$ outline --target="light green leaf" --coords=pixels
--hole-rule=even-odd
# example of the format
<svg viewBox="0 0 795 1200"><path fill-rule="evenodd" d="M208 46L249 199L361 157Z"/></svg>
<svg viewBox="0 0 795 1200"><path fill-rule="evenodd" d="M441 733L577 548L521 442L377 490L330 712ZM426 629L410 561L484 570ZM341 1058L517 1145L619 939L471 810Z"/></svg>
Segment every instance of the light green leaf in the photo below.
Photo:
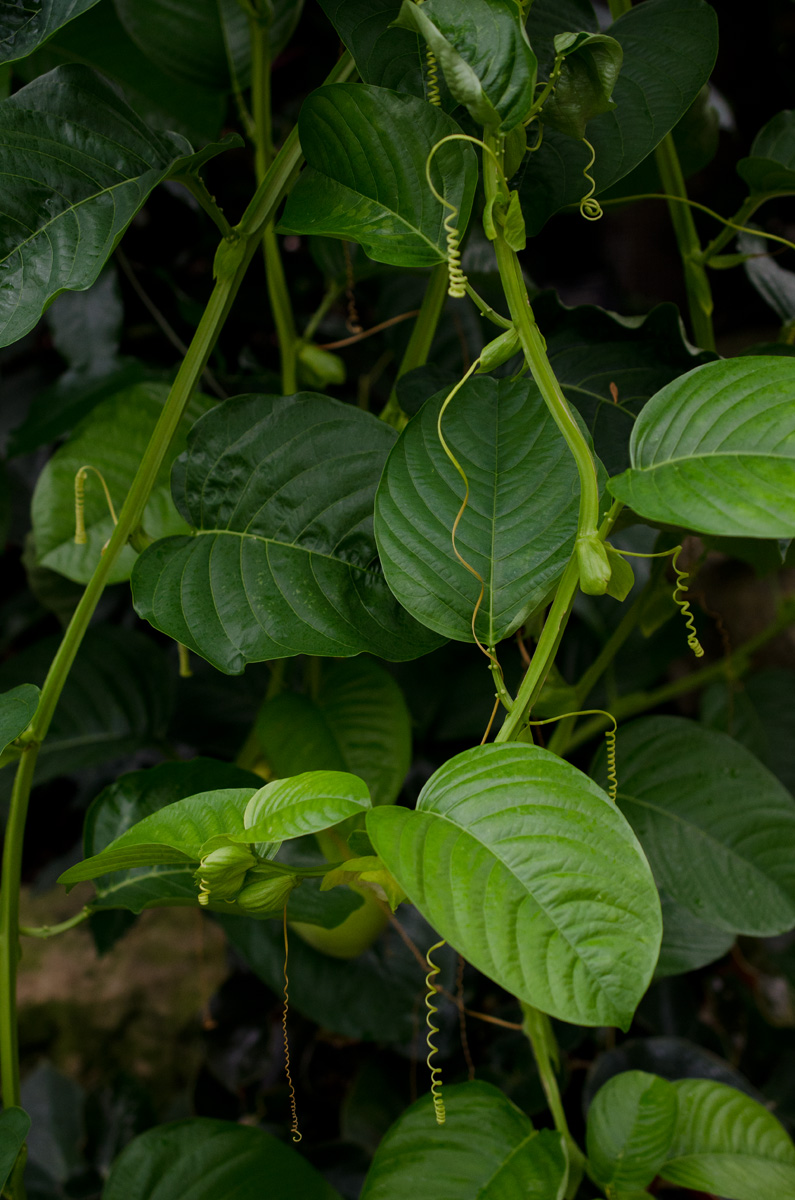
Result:
<svg viewBox="0 0 795 1200"><path fill-rule="evenodd" d="M406 897L402 890L377 856L369 855L364 857L345 860L339 867L333 868L323 876L319 889L324 892L336 888L341 885L356 883L373 886L376 893L389 903L393 912Z"/></svg>
<svg viewBox="0 0 795 1200"><path fill-rule="evenodd" d="M714 8L704 0L646 0L619 18L607 31L623 48L623 65L612 96L617 108L594 117L588 126L587 136L596 151L592 172L598 194L605 191L645 159L686 112L710 76L716 57L718 40L717 17ZM556 130L546 130L540 150L528 157L520 191L529 235L538 233L550 216L566 205L577 205L589 186L582 176L591 154L586 147ZM682 53L682 45L687 44L687 54Z"/></svg>
<svg viewBox="0 0 795 1200"><path fill-rule="evenodd" d="M256 728L259 743L271 769L277 777L293 776L304 770L344 770L360 777L367 785L374 805L394 803L410 766L411 756L411 724L409 712L399 686L385 669L369 658L359 657L323 667L316 698L285 691L265 704L258 714Z"/></svg>
<svg viewBox="0 0 795 1200"><path fill-rule="evenodd" d="M649 868L631 829L603 791L570 764L535 746L490 744L461 753L437 770L421 792L416 811L385 807L369 812L366 825L375 849L409 897L435 929L484 974L527 1003L563 1020L588 1025L613 1024L626 1028L652 974L661 941L660 905Z"/></svg>
<svg viewBox="0 0 795 1200"><path fill-rule="evenodd" d="M0 63L14 62L32 53L58 29L95 5L98 0L25 0L24 4L16 0L3 0L0 4Z"/></svg>
<svg viewBox="0 0 795 1200"><path fill-rule="evenodd" d="M246 808L244 830L236 830L231 838L235 842L276 842L322 831L352 816L358 815L371 807L369 793L363 781L346 772L327 770L323 771L311 771L267 784L252 796Z"/></svg>
<svg viewBox="0 0 795 1200"><path fill-rule="evenodd" d="M352 54L362 82L425 98L426 93L424 66L417 35L405 29L395 28L393 24L400 10L402 0L319 0L320 5L336 29L341 39Z"/></svg>
<svg viewBox="0 0 795 1200"><path fill-rule="evenodd" d="M759 937L781 933L795 926L795 862L790 850L795 836L795 801L775 778L750 752L727 736L682 718L664 716L641 719L620 730L618 744L619 804L643 845L658 883L672 898L699 918L725 930ZM604 751L599 751L595 776L603 776Z"/></svg>
<svg viewBox="0 0 795 1200"><path fill-rule="evenodd" d="M674 1086L658 1076L634 1070L612 1076L598 1091L588 1111L587 1126L587 1155L595 1180L604 1188L611 1188L615 1194L642 1189L653 1181L666 1157L677 1117L677 1101Z"/></svg>
<svg viewBox="0 0 795 1200"><path fill-rule="evenodd" d="M141 383L101 402L78 424L68 442L55 452L38 479L32 502L32 519L39 564L83 584L89 580L114 529L103 487L95 472L101 472L118 515L170 390L165 384ZM212 403L199 395L192 400L161 467L143 515L142 524L148 535L155 538L187 532L187 524L177 511L171 498L170 473L173 460L184 450L191 425ZM75 476L86 464L94 469L86 472L84 487L84 509L87 542L82 545L75 545ZM128 579L137 556L132 547L124 547L107 580L111 583Z"/></svg>
<svg viewBox="0 0 795 1200"><path fill-rule="evenodd" d="M439 642L401 609L386 585L376 561L372 517L375 489L395 432L362 410L319 395L301 393L294 397L242 395L217 406L191 429L187 452L175 465L172 484L177 507L195 531L195 536L169 538L149 546L137 560L132 577L134 603L140 615L229 674L241 673L246 663L304 653L345 657L368 651L388 659L401 660L420 656Z"/></svg>
<svg viewBox="0 0 795 1200"><path fill-rule="evenodd" d="M726 1085L706 1080L687 1079L674 1082L678 1108L673 1138L659 1173L663 1179L699 1191L718 1193L727 1200L780 1200L795 1193L795 1147L778 1120L764 1107L746 1095Z"/></svg>
<svg viewBox="0 0 795 1200"><path fill-rule="evenodd" d="M553 92L544 105L541 120L559 132L576 139L585 138L587 123L594 117L617 107L611 97L621 69L623 50L619 42L608 35L564 32L557 35L554 40L556 54L564 56L561 73Z"/></svg>
<svg viewBox="0 0 795 1200"><path fill-rule="evenodd" d="M23 733L35 715L39 703L40 689L32 684L22 684L0 694L0 756L8 745Z"/></svg>
<svg viewBox="0 0 795 1200"><path fill-rule="evenodd" d="M505 134L521 123L533 103L537 68L537 61L521 23L517 5L509 0L468 0L465 8L456 0L424 0L421 6L410 0L404 0L396 24L421 35L437 59L451 94L458 103L464 105L475 122L481 125L496 126Z"/></svg>
<svg viewBox="0 0 795 1200"><path fill-rule="evenodd" d="M94 282L128 225L154 187L168 174L173 164L191 151L190 144L176 134L152 132L106 81L85 66L65 65L39 78L0 103L0 126L3 136L0 170L13 184L6 188L3 212L0 216L0 343L7 346L31 330L50 301L62 290L84 290Z"/></svg>
<svg viewBox="0 0 795 1200"><path fill-rule="evenodd" d="M740 160L737 165L737 171L748 185L752 194L790 194L795 192L795 110L784 110L771 119L755 137L749 156Z"/></svg>
<svg viewBox="0 0 795 1200"><path fill-rule="evenodd" d="M482 643L492 646L515 631L541 602L560 577L573 551L577 524L579 489L576 466L534 382L481 377L469 380L457 393L443 416L442 434L468 477L470 495L456 532L456 549L484 581L484 592L476 620L476 631ZM419 620L442 635L462 641L473 642L472 621L481 583L456 557L450 535L466 491L462 478L445 453L437 433L437 419L447 391L430 399L406 427L391 452L376 496L375 532L387 582L401 603Z"/></svg>
<svg viewBox="0 0 795 1200"><path fill-rule="evenodd" d="M4 1187L15 1164L18 1155L24 1144L31 1124L30 1117L23 1109L15 1106L10 1106L3 1109L0 1113L0 1190Z"/></svg>
<svg viewBox="0 0 795 1200"><path fill-rule="evenodd" d="M655 395L637 419L630 442L631 469L608 483L610 492L644 518L716 535L744 537L792 537L795 533L795 362L787 357L751 356L705 364L671 383Z"/></svg>
<svg viewBox="0 0 795 1200"><path fill-rule="evenodd" d="M280 225L281 232L320 234L358 242L375 261L403 266L428 267L447 260L445 220L449 213L433 196L426 179L426 160L436 142L461 130L442 110L411 96L362 84L333 84L314 91L303 105L299 121L301 143L308 165L291 192ZM432 176L439 192L458 212L456 226L463 236L469 218L477 175L477 159L470 145L460 140L442 145L432 162Z"/></svg>
<svg viewBox="0 0 795 1200"><path fill-rule="evenodd" d="M660 897L663 921L663 937L655 973L655 979L683 974L698 969L723 957L731 947L735 939L734 933L715 926L697 917L689 910L675 901L665 891L660 891Z"/></svg>
<svg viewBox="0 0 795 1200"><path fill-rule="evenodd" d="M191 1118L176 1123L157 1126L134 1139L114 1162L102 1194L104 1200L216 1200L222 1197L237 1200L263 1200L263 1181L267 1181L267 1200L341 1200L339 1194L304 1158L263 1130L229 1122L204 1118Z"/></svg>
<svg viewBox="0 0 795 1200"><path fill-rule="evenodd" d="M444 1087L446 1121L442 1127L436 1126L431 1095L426 1095L409 1107L390 1128L379 1145L363 1187L360 1200L415 1200L419 1196L432 1195L437 1200L562 1200L568 1175L568 1165L561 1135L550 1130L536 1131L527 1117L506 1096L491 1085L480 1081Z"/></svg>

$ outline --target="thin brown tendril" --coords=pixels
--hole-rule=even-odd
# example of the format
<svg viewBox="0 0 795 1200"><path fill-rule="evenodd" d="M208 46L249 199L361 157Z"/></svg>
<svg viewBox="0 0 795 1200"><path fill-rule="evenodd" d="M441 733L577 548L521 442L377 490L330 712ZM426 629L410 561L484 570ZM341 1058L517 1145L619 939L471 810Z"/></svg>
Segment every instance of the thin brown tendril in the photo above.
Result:
<svg viewBox="0 0 795 1200"><path fill-rule="evenodd" d="M398 315L376 325L369 329L356 334L348 338L320 345L319 348L325 350L333 350L343 348L372 336L393 325L418 316L420 310L413 310Z"/></svg>
<svg viewBox="0 0 795 1200"><path fill-rule="evenodd" d="M456 998L458 1006L460 1035L462 1049L467 1066L468 1078L471 1083L475 1078L475 1068L470 1049L466 1024L466 1015L463 1000L463 990L465 959L459 952L457 960L456 989Z"/></svg>
<svg viewBox="0 0 795 1200"><path fill-rule="evenodd" d="M290 1068L290 1057L287 1024L289 1005L288 989L289 983L287 967L288 959L287 906L285 905L283 912L283 925L285 956L283 972L285 981L284 992L284 1003L282 1019L283 1038L285 1058L285 1074L288 1086L291 1114L291 1125L292 1141L297 1144L303 1139L298 1126L295 1089L292 1080Z"/></svg>
<svg viewBox="0 0 795 1200"><path fill-rule="evenodd" d="M342 244L346 270L346 290L347 308L346 327L351 335L357 335L363 332L362 326L360 322L355 297L355 280L349 242L343 240Z"/></svg>

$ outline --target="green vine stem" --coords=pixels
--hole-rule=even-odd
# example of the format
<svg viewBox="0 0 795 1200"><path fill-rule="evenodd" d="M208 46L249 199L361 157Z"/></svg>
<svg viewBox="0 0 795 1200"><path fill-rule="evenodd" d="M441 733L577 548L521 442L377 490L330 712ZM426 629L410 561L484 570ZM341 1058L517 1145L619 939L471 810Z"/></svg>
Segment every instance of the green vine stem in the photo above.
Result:
<svg viewBox="0 0 795 1200"><path fill-rule="evenodd" d="M19 926L19 932L22 936L44 939L56 936L77 926L86 920L93 911L90 906L86 906L77 913L71 917L57 924L33 927Z"/></svg>
<svg viewBox="0 0 795 1200"><path fill-rule="evenodd" d="M430 274L421 306L414 323L408 344L398 369L394 384L409 371L423 365L427 362L431 347L445 303L448 280L448 269L446 261L433 268ZM395 385L379 418L401 431L409 421L398 401Z"/></svg>
<svg viewBox="0 0 795 1200"><path fill-rule="evenodd" d="M747 197L731 220L702 251L697 260L707 266L711 259L720 253L737 231L732 226L745 226L760 206L769 196L765 194Z"/></svg>
<svg viewBox="0 0 795 1200"><path fill-rule="evenodd" d="M567 1148L569 1164L569 1176L566 1194L568 1200L575 1195L582 1177L585 1163L585 1157L570 1132L567 1121L550 1053L550 1047L555 1048L554 1037L548 1016L522 1001L523 1030L531 1044L545 1095L557 1130L563 1137Z"/></svg>

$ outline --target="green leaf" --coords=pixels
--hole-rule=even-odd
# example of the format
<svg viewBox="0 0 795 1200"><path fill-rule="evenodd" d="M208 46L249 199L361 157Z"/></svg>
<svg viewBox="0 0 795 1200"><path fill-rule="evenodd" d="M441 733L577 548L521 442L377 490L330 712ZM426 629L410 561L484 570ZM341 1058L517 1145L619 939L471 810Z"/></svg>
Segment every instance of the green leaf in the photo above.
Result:
<svg viewBox="0 0 795 1200"><path fill-rule="evenodd" d="M764 239L743 232L738 239L738 245L743 254L751 256L743 264L745 272L757 292L784 323L795 320L795 273L780 266L771 254L767 252L767 244ZM792 177L795 183L795 170Z"/></svg>
<svg viewBox="0 0 795 1200"><path fill-rule="evenodd" d="M516 4L508 0L468 0L464 10L457 0L424 0L421 6L410 0L404 0L396 24L421 35L437 59L451 94L458 103L464 105L475 122L480 125L496 126L505 134L521 123L533 103L537 69L537 61L521 23Z"/></svg>
<svg viewBox="0 0 795 1200"><path fill-rule="evenodd" d="M527 34L539 61L539 67L542 77L549 74L553 66L555 54L554 43L555 36L570 30L578 30L590 33L599 33L599 24L590 0L533 0L527 17L526 28Z"/></svg>
<svg viewBox="0 0 795 1200"><path fill-rule="evenodd" d="M8 745L23 733L34 717L39 703L40 689L32 684L22 684L0 695L0 756Z"/></svg>
<svg viewBox="0 0 795 1200"><path fill-rule="evenodd" d="M623 50L619 42L607 35L563 32L554 38L555 54L564 56L561 73L553 92L544 105L541 119L557 131L575 139L585 138L587 124L593 117L616 108L612 95L621 69Z"/></svg>
<svg viewBox="0 0 795 1200"><path fill-rule="evenodd" d="M276 777L294 776L303 770L344 770L360 777L367 785L374 805L395 803L411 763L411 727L410 716L400 688L386 670L369 658L360 657L323 668L316 698L285 691L264 705L257 717L256 730L260 746Z"/></svg>
<svg viewBox="0 0 795 1200"><path fill-rule="evenodd" d="M304 1158L263 1130L229 1122L204 1118L191 1118L175 1123L158 1126L135 1138L123 1151L114 1163L102 1194L104 1200L173 1200L178 1196L185 1200L218 1200L222 1197L238 1200L262 1200L264 1180L270 1200L341 1200L339 1194Z"/></svg>
<svg viewBox="0 0 795 1200"><path fill-rule="evenodd" d="M108 83L88 68L76 64L59 67L0 102L0 123L4 143L0 157L0 170L15 183L7 192L4 212L0 217L0 343L7 346L32 329L49 302L63 290L83 290L93 283L127 227L155 186L168 174L173 164L191 151L188 143L176 134L151 132Z"/></svg>
<svg viewBox="0 0 795 1200"><path fill-rule="evenodd" d="M620 730L618 742L619 804L644 846L659 886L694 915L724 930L764 937L783 932L795 926L795 864L789 851L795 834L795 801L775 778L750 752L727 736L682 718L662 716L641 719ZM603 750L596 757L597 777L604 775Z"/></svg>
<svg viewBox="0 0 795 1200"><path fill-rule="evenodd" d="M579 499L577 471L573 459L535 384L529 378L518 381L480 377L463 384L443 416L442 434L468 477L470 494L456 533L456 549L485 583L476 621L476 633L484 644L493 646L518 628L558 581L574 549ZM389 455L376 498L376 536L387 582L401 603L419 620L445 637L473 642L472 619L482 584L456 557L450 535L465 494L465 484L440 443L436 424L447 390L430 399L406 427Z"/></svg>
<svg viewBox="0 0 795 1200"><path fill-rule="evenodd" d="M141 383L100 402L78 425L67 443L54 452L39 478L32 500L32 521L39 563L73 580L84 583L89 580L115 527L97 470L106 483L117 514L121 507L170 391L165 384ZM195 396L183 418L156 479L141 522L148 535L155 538L188 532L186 522L178 513L171 498L170 473L173 460L183 451L192 422L212 405L206 397ZM75 545L75 477L84 464L94 468L86 473L84 487L84 508L87 543ZM124 547L107 580L111 583L128 579L137 556L132 547Z"/></svg>
<svg viewBox="0 0 795 1200"><path fill-rule="evenodd" d="M737 163L737 171L747 184L752 194L789 194L795 191L795 110L784 110L771 119L759 132L753 142L750 155Z"/></svg>
<svg viewBox="0 0 795 1200"><path fill-rule="evenodd" d="M710 363L696 368L658 392L639 415L630 440L631 469L608 483L612 494L647 519L718 535L742 537L793 537L795 531L795 363L787 357L751 356Z"/></svg>
<svg viewBox="0 0 795 1200"><path fill-rule="evenodd" d="M702 694L701 721L709 727L729 734L746 747L779 779L790 792L795 792L795 674L790 670L773 669L753 675L739 686L734 682L730 692L724 680L713 684Z"/></svg>
<svg viewBox="0 0 795 1200"><path fill-rule="evenodd" d="M395 28L393 24L399 13L402 0L319 0L319 3L353 57L362 82L424 98L426 93L423 64L418 36L406 29Z"/></svg>
<svg viewBox="0 0 795 1200"><path fill-rule="evenodd" d="M612 1024L626 1028L652 974L660 945L661 925L659 903L649 867L631 829L603 791L570 764L535 746L490 744L461 753L435 772L420 794L416 811L384 807L368 813L367 828L375 849L414 904L438 932L484 974L527 1003L563 1020L587 1025Z"/></svg>
<svg viewBox="0 0 795 1200"><path fill-rule="evenodd" d="M242 395L217 406L191 429L187 452L175 465L172 483L176 505L197 535L154 542L137 560L132 577L134 603L140 616L229 674L241 673L246 663L304 653L345 657L368 651L396 661L419 656L439 643L401 609L389 591L376 561L372 517L375 489L395 434L388 426L363 411L320 395L301 393L294 397Z"/></svg>
<svg viewBox="0 0 795 1200"><path fill-rule="evenodd" d="M411 96L363 84L334 84L315 90L304 103L299 120L301 143L308 165L291 192L280 225L281 232L332 236L358 242L375 261L403 266L428 267L447 260L445 221L449 213L433 196L426 180L426 161L436 142L461 130L442 110ZM470 145L460 140L443 145L432 161L432 176L439 192L458 211L456 226L462 236L468 223L477 177L477 159Z"/></svg>
<svg viewBox="0 0 795 1200"><path fill-rule="evenodd" d="M371 807L369 793L363 781L346 772L328 770L307 772L267 784L252 796L245 812L244 829L235 831L232 837L233 842L277 842L325 830L352 816L358 815Z"/></svg>
<svg viewBox="0 0 795 1200"><path fill-rule="evenodd" d="M663 937L654 978L658 979L683 974L698 969L723 957L731 947L735 939L734 933L715 926L693 915L691 911L676 902L662 890L660 896L663 921Z"/></svg>
<svg viewBox="0 0 795 1200"><path fill-rule="evenodd" d="M0 63L14 62L29 55L58 29L95 5L98 0L27 0L23 5L16 0L4 0L0 6Z"/></svg>
<svg viewBox="0 0 795 1200"><path fill-rule="evenodd" d="M717 52L717 18L714 8L704 0L644 0L610 26L609 33L623 48L623 65L612 96L617 107L594 118L588 125L588 138L596 152L592 172L598 194L605 191L645 159L687 111L710 76ZM528 157L520 191L529 235L538 233L550 216L566 205L577 205L590 186L582 176L591 154L586 146L553 130L546 130L540 150ZM687 55L682 53L682 45L687 44Z"/></svg>
<svg viewBox="0 0 795 1200"><path fill-rule="evenodd" d="M230 87L230 70L227 37L238 48L237 71L245 76L249 67L249 51L242 39L234 37L235 25L239 22L240 31L246 29L246 18L241 6L229 14L233 21L232 27L224 20L218 0L114 0L117 14L129 36L150 62L167 74L181 81L225 91Z"/></svg>
<svg viewBox="0 0 795 1200"><path fill-rule="evenodd" d="M764 1107L747 1096L726 1085L705 1080L685 1079L674 1083L678 1107L676 1124L665 1162L659 1172L663 1179L694 1190L718 1193L727 1200L780 1200L795 1192L795 1147L778 1120Z"/></svg>
<svg viewBox="0 0 795 1200"><path fill-rule="evenodd" d="M629 1071L614 1076L599 1089L588 1111L587 1126L587 1155L594 1179L604 1188L612 1188L615 1194L642 1189L652 1182L666 1157L677 1118L677 1101L674 1086L658 1076L639 1071Z"/></svg>
<svg viewBox="0 0 795 1200"><path fill-rule="evenodd" d="M445 1125L436 1127L431 1095L426 1095L409 1107L390 1128L379 1145L363 1187L360 1200L415 1200L419 1196L432 1196L437 1200L562 1200L568 1176L568 1164L561 1134L550 1130L536 1131L527 1117L503 1093L488 1083L479 1081L443 1087L446 1116Z"/></svg>
<svg viewBox="0 0 795 1200"><path fill-rule="evenodd" d="M389 903L393 913L406 896L375 854L359 858L348 859L339 866L328 871L321 881L320 890L324 892L347 884L358 883L363 886L370 885L380 897Z"/></svg>
<svg viewBox="0 0 795 1200"><path fill-rule="evenodd" d="M31 1124L30 1117L23 1109L15 1106L10 1106L3 1109L0 1113L0 1189L4 1187L15 1164L18 1155L24 1144Z"/></svg>

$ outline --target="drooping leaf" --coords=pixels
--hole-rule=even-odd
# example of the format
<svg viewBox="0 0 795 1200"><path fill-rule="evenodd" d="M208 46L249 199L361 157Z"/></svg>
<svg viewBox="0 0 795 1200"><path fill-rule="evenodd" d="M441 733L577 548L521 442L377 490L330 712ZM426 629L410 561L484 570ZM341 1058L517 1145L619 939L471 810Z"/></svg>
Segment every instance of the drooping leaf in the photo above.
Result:
<svg viewBox="0 0 795 1200"><path fill-rule="evenodd" d="M715 926L697 917L661 890L660 897L663 921L663 936L658 960L655 970L655 979L682 974L698 969L723 957L731 947L735 939L734 933Z"/></svg>
<svg viewBox="0 0 795 1200"><path fill-rule="evenodd" d="M517 629L559 579L574 549L580 489L574 461L534 382L483 377L470 379L457 393L444 414L441 432L468 477L470 495L456 532L456 549L484 582L484 593L474 625L483 644L494 645ZM376 497L376 536L387 582L401 603L419 620L442 635L462 641L473 641L472 622L481 582L458 560L450 534L465 494L465 484L440 443L436 424L447 391L431 398L405 428L389 456Z"/></svg>
<svg viewBox="0 0 795 1200"><path fill-rule="evenodd" d="M320 890L324 892L346 884L358 884L371 887L381 898L388 901L393 912L406 897L402 890L375 854L346 860L338 867L332 868L321 880Z"/></svg>
<svg viewBox="0 0 795 1200"><path fill-rule="evenodd" d="M4 1187L15 1164L17 1157L25 1142L26 1137L31 1124L30 1118L24 1110L16 1106L10 1106L3 1109L0 1113L0 1188Z"/></svg>
<svg viewBox="0 0 795 1200"><path fill-rule="evenodd" d="M496 126L505 134L521 123L533 103L537 68L537 60L522 26L517 6L509 0L468 0L465 10L456 0L425 0L420 6L412 0L403 0L396 25L419 33L435 56L453 98L465 107L478 125Z"/></svg>
<svg viewBox="0 0 795 1200"><path fill-rule="evenodd" d="M396 661L421 655L438 642L402 609L389 591L376 562L372 515L376 484L395 436L391 429L367 413L324 396L302 393L288 398L254 395L236 397L215 408L192 427L186 453L175 465L172 483L176 505L197 534L155 542L137 559L132 576L134 603L140 615L227 673L241 673L246 663L305 653L348 657L366 651Z"/></svg>
<svg viewBox="0 0 795 1200"><path fill-rule="evenodd" d="M642 1189L652 1182L666 1158L677 1118L677 1100L674 1085L657 1076L639 1071L630 1071L613 1076L597 1093L588 1111L587 1136L587 1157L596 1180L603 1188L612 1188L614 1195Z"/></svg>
<svg viewBox="0 0 795 1200"><path fill-rule="evenodd" d="M587 135L596 152L592 173L598 194L610 187L646 158L683 116L709 78L717 53L717 18L714 8L704 0L647 0L622 16L608 30L623 49L623 64L612 96L617 108L595 117L588 125ZM529 235L537 234L552 214L568 205L577 205L590 186L582 177L591 153L584 145L553 130L546 130L540 150L528 156L520 190ZM688 54L681 54L686 41Z"/></svg>
<svg viewBox="0 0 795 1200"><path fill-rule="evenodd" d="M101 401L77 426L70 440L53 454L38 479L32 502L33 529L40 564L79 582L87 583L115 526L97 472L103 476L118 514L169 393L165 384L143 383ZM205 397L197 396L190 403L156 479L141 522L149 537L158 538L187 532L186 522L178 513L171 498L170 473L173 461L184 449L191 424L212 405ZM84 487L85 544L75 545L75 476L85 464L94 469L86 472ZM116 561L107 580L111 583L128 579L137 556L132 547L125 547Z"/></svg>
<svg viewBox="0 0 795 1200"><path fill-rule="evenodd" d="M748 185L752 194L789 194L795 191L795 110L784 110L771 119L759 132L753 142L749 156L740 160L737 165L737 171Z"/></svg>
<svg viewBox="0 0 795 1200"><path fill-rule="evenodd" d="M249 68L249 49L246 38L234 37L238 23L241 31L247 30L246 19L242 6L222 9L217 0L114 0L117 14L129 36L149 60L168 75L193 84L225 91L230 87L229 50L237 50L235 69L245 78Z"/></svg>
<svg viewBox="0 0 795 1200"><path fill-rule="evenodd" d="M767 250L769 245L760 237L744 233L738 237L738 246L741 253L751 255L743 265L747 276L757 292L784 323L795 320L795 273L782 267ZM795 170L793 170L793 185L795 188Z"/></svg>
<svg viewBox="0 0 795 1200"><path fill-rule="evenodd" d="M760 937L780 933L795 926L795 864L789 851L795 832L795 801L768 770L748 750L728 737L682 718L663 716L641 719L620 730L619 804L643 845L659 885L690 912L721 929ZM599 751L596 778L603 775L603 751Z"/></svg>
<svg viewBox="0 0 795 1200"><path fill-rule="evenodd" d="M252 796L245 812L244 830L235 830L232 840L236 842L277 842L322 831L352 816L359 815L371 807L369 794L364 781L344 771L322 770L303 773L267 784Z"/></svg>
<svg viewBox="0 0 795 1200"><path fill-rule="evenodd" d="M527 1117L499 1090L488 1083L477 1081L443 1088L447 1120L441 1128L435 1124L431 1095L426 1095L409 1107L386 1133L377 1150L362 1190L361 1200L415 1200L418 1195L432 1194L442 1200L562 1200L568 1176L566 1153L560 1133L549 1130L536 1131Z"/></svg>
<svg viewBox="0 0 795 1200"><path fill-rule="evenodd" d="M400 11L402 0L318 0L321 6L353 57L362 82L424 98L426 91L419 39L416 34L393 25Z"/></svg>
<svg viewBox="0 0 795 1200"><path fill-rule="evenodd" d="M784 785L791 793L795 792L795 675L790 670L774 669L753 674L740 688L729 690L723 680L712 685L702 695L701 719L708 727L727 733L748 748Z"/></svg>
<svg viewBox="0 0 795 1200"><path fill-rule="evenodd" d="M630 443L631 469L609 482L610 492L645 518L712 534L742 537L793 537L795 527L795 362L786 357L752 356L710 363L696 368L659 391L646 406L635 424Z"/></svg>
<svg viewBox="0 0 795 1200"><path fill-rule="evenodd" d="M0 103L0 125L4 140L0 168L8 181L0 224L0 342L6 346L30 331L51 299L64 289L81 290L90 286L149 193L169 172L173 164L192 151L188 142L176 134L152 132L102 77L80 64L65 65L39 78Z"/></svg>
<svg viewBox="0 0 795 1200"><path fill-rule="evenodd" d="M409 95L361 84L333 84L314 91L303 105L299 121L301 143L308 165L291 192L279 228L284 232L325 235L358 242L375 261L404 266L429 267L447 259L445 220L449 212L434 198L426 180L426 161L436 142L459 131L457 124L440 109ZM463 141L445 143L434 156L431 169L436 188L458 212L456 224L462 236L469 218L477 175L477 160L471 147Z"/></svg>
<svg viewBox="0 0 795 1200"><path fill-rule="evenodd" d="M795 1147L778 1120L764 1107L747 1096L723 1084L702 1080L679 1080L673 1084L677 1101L677 1117L672 1140L659 1173L663 1179L699 1191L718 1193L727 1200L779 1200L795 1191Z"/></svg>
<svg viewBox="0 0 795 1200"><path fill-rule="evenodd" d="M217 1200L221 1196L243 1200L262 1200L263 1181L267 1180L267 1200L342 1200L338 1192L299 1154L263 1130L225 1121L202 1118L191 1118L171 1124L157 1126L133 1140L114 1163L103 1191L103 1200L174 1200L178 1195L186 1200Z"/></svg>
<svg viewBox="0 0 795 1200"><path fill-rule="evenodd" d="M552 93L544 105L542 120L559 132L576 139L585 138L587 124L593 117L616 108L612 94L621 69L623 50L620 43L608 35L564 32L557 35L554 40L555 54L564 56L560 76Z"/></svg>
<svg viewBox="0 0 795 1200"><path fill-rule="evenodd" d="M538 58L540 79L545 81L551 71L555 56L554 39L558 34L573 30L596 33L600 30L591 0L533 0L527 16L526 30L533 49Z"/></svg>
<svg viewBox="0 0 795 1200"><path fill-rule="evenodd" d="M0 63L8 63L24 58L32 53L58 29L95 5L98 0L27 0L23 5L16 0L4 0L0 7Z"/></svg>
<svg viewBox="0 0 795 1200"><path fill-rule="evenodd" d="M490 744L456 755L434 774L420 794L416 811L383 807L369 812L366 827L376 850L406 893L436 930L482 972L531 1005L569 1022L627 1026L650 978L659 949L661 930L659 903L649 867L629 827L607 796L574 767L537 746Z"/></svg>
<svg viewBox="0 0 795 1200"><path fill-rule="evenodd" d="M39 702L40 692L38 687L30 684L22 684L0 694L0 755L27 727L34 716Z"/></svg>

